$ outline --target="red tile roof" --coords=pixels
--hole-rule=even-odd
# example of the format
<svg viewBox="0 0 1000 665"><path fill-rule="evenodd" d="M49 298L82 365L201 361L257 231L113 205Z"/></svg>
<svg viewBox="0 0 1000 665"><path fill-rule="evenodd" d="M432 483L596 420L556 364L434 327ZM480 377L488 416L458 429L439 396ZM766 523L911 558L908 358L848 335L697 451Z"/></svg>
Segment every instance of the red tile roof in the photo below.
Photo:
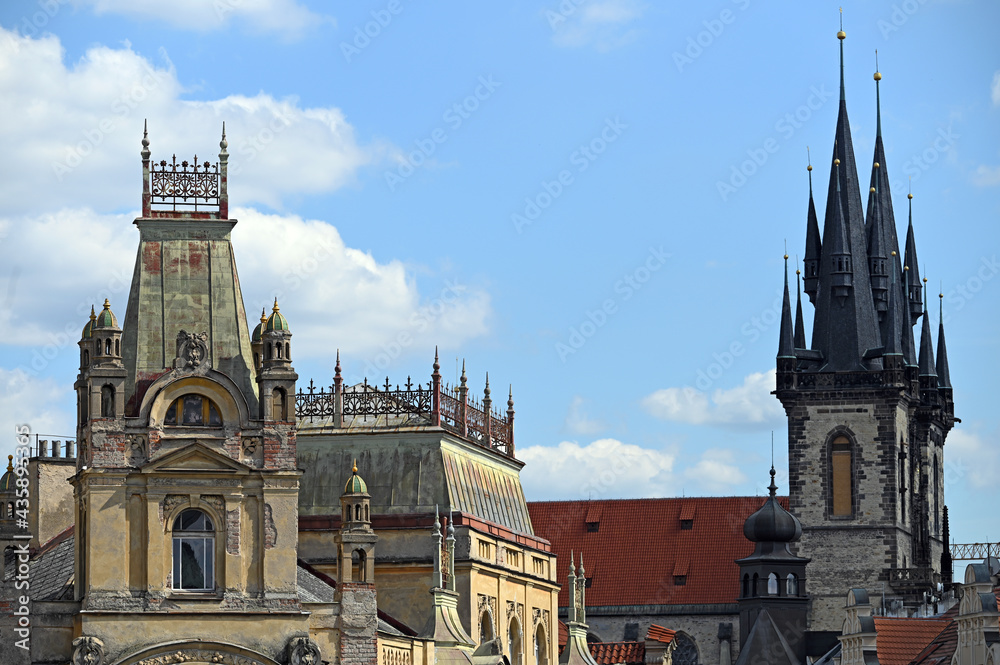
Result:
<svg viewBox="0 0 1000 665"><path fill-rule="evenodd" d="M907 665L933 640L948 626L949 619L927 619L874 617L877 637L877 654L880 665Z"/></svg>
<svg viewBox="0 0 1000 665"><path fill-rule="evenodd" d="M935 665L950 664L957 647L957 625L954 620L960 609L957 603L941 616L942 620L946 621L946 625L940 633L935 637L912 659L908 665Z"/></svg>
<svg viewBox="0 0 1000 665"><path fill-rule="evenodd" d="M645 660L645 644L641 642L602 642L588 644L591 654L598 665L615 665L623 663L630 665L636 664L641 665Z"/></svg>
<svg viewBox="0 0 1000 665"><path fill-rule="evenodd" d="M676 635L676 631L659 626L655 624L651 624L646 637L647 640L658 641L667 644L671 643Z"/></svg>
<svg viewBox="0 0 1000 665"><path fill-rule="evenodd" d="M583 554L586 576L593 579L586 597L588 606L734 603L739 591L739 573L735 560L750 555L754 545L745 539L742 531L744 520L764 503L766 497L707 497L686 498L535 502L527 504L536 535L550 541L558 559L558 577L563 586L560 595L559 606L568 606L567 577L570 553ZM597 531L588 531L586 519L596 514L600 516ZM681 529L681 518L694 520L690 530ZM686 575L685 585L675 585L674 575ZM787 508L787 497L778 497L781 505Z"/></svg>

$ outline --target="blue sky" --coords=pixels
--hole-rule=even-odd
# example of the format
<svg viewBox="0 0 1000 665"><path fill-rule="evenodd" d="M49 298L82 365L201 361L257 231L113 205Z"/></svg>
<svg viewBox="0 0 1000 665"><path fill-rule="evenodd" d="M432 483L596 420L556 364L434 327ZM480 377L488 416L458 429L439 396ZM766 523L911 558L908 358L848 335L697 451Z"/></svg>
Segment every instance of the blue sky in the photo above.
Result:
<svg viewBox="0 0 1000 665"><path fill-rule="evenodd" d="M402 0L329 4L299 0L179 0L10 0L0 8L0 146L0 323L0 427L26 422L42 434L71 434L77 338L91 306L107 297L123 316L137 240L142 122L148 118L153 158L215 156L222 122L227 122L236 254L250 319L277 294L293 329L295 366L304 382L330 383L338 346L348 379L428 377L436 343L446 378L454 381L462 358L477 391L489 370L495 400L514 387L517 446L529 499L761 493L766 482L772 429L780 482L784 470L786 431L780 404L771 396L784 246L793 258L803 253L807 199L806 148L812 149L818 210L823 209L837 108L837 4L808 2L775 7L753 0L678 5L627 0L426 4ZM900 237L905 237L906 187L911 182L920 266L935 295L942 288L958 426L947 441L946 490L955 543L1000 538L1000 521L982 508L1000 500L1000 425L994 403L1000 296L1000 55L994 34L1000 15L996 2L907 1L845 5L847 99L861 180L867 181L875 131L874 49L879 50L884 138Z"/></svg>

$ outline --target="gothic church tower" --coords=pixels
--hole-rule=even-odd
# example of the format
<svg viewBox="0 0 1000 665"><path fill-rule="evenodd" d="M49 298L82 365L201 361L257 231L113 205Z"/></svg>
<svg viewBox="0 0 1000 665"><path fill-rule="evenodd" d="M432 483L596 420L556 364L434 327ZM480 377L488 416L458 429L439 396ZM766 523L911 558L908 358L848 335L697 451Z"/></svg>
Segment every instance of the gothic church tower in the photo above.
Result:
<svg viewBox="0 0 1000 665"><path fill-rule="evenodd" d="M950 581L950 570L942 570L942 557L946 553L943 484L943 450L945 438L956 421L942 324L939 330L937 362L932 344L926 301L919 277L911 211L904 257L899 251L878 109L867 209L863 209L846 105L843 62L844 32L840 30L840 97L822 238L813 201L811 171L804 265L804 289L815 309L811 345L807 347L800 300L793 324L786 272L777 367L776 395L788 416L790 510L802 524L802 536L795 553L811 559L809 631L840 631L844 595L850 587L866 588L876 598L884 592L912 607L941 581ZM922 317L918 355L912 327ZM877 105L880 75L875 73Z"/></svg>

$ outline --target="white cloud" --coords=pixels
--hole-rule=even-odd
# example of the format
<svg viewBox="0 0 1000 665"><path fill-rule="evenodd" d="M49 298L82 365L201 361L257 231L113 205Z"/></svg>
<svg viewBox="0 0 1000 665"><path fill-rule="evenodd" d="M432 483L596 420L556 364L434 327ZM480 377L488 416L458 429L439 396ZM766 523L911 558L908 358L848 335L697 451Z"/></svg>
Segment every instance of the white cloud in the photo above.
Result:
<svg viewBox="0 0 1000 665"><path fill-rule="evenodd" d="M162 64L155 65L126 45L121 48L93 47L76 64L66 65L60 39L50 36L31 40L0 28L0 118L0 149L6 157L0 164L0 206L8 215L70 206L113 211L139 206L140 146L144 118L149 120L152 160L157 161L177 155L179 160L217 161L222 123L226 121L230 158L230 201L244 205L262 203L278 209L284 196L332 191L352 182L358 169L381 159L390 148L358 145L353 128L337 108L301 108L295 98L278 100L262 92L252 96L233 95L212 101L182 101L185 91L165 53L161 53Z"/></svg>
<svg viewBox="0 0 1000 665"><path fill-rule="evenodd" d="M955 484L970 485L976 488L995 488L997 477L1000 477L1000 451L995 444L986 442L980 433L958 428L949 433L947 440L947 448L945 459L944 479L947 487Z"/></svg>
<svg viewBox="0 0 1000 665"><path fill-rule="evenodd" d="M326 20L294 0L174 0L170 3L159 0L73 0L76 5L90 6L97 15L108 13L126 15L137 19L161 21L174 27L204 32L222 28L234 20L244 23L255 32L275 33L287 39L297 39L308 29Z"/></svg>
<svg viewBox="0 0 1000 665"><path fill-rule="evenodd" d="M574 396L571 402L565 421L565 425L568 431L574 434L589 435L594 435L606 429L606 425L603 421L589 418L585 411L584 406L585 400L580 396Z"/></svg>
<svg viewBox="0 0 1000 665"><path fill-rule="evenodd" d="M0 368L0 453L5 459L7 454L13 454L15 439L15 425L27 425L33 433L61 436L75 437L74 414L60 410L57 405L71 400L72 388L70 384L61 385L50 379L35 379L22 370L11 370Z"/></svg>
<svg viewBox="0 0 1000 665"><path fill-rule="evenodd" d="M233 232L235 254L251 329L256 323L259 309L277 295L293 330L296 357L329 357L335 345L350 353L365 355L379 370L378 357L386 345L399 344L398 356L411 348L425 350L435 343L455 347L467 339L485 334L491 310L489 294L473 285L445 280L445 286L420 293L413 271L398 261L379 263L371 254L345 246L336 228L322 221L266 214L247 207L231 211L239 222ZM88 210L69 209L33 217L0 218L0 280L6 280L6 289L0 287L0 326L7 331L6 344L41 346L41 356L29 358L31 368L39 372L47 363L43 355L69 350L73 354L90 307L108 297L119 319L123 319L138 243L130 215L101 215Z"/></svg>
<svg viewBox="0 0 1000 665"><path fill-rule="evenodd" d="M692 466L684 470L683 474L685 478L695 482L708 493L717 493L732 492L736 487L746 482L747 478L738 465L735 454L732 450L716 449L709 449L704 452L700 460Z"/></svg>
<svg viewBox="0 0 1000 665"><path fill-rule="evenodd" d="M553 32L553 42L559 46L577 48L591 45L602 53L631 43L638 35L638 30L630 26L641 17L645 7L636 0L579 0L578 3L562 3L558 9L546 10L545 15Z"/></svg>
<svg viewBox="0 0 1000 665"><path fill-rule="evenodd" d="M984 165L980 165L973 177L973 183L979 186L990 187L1000 185L1000 166L994 167Z"/></svg>
<svg viewBox="0 0 1000 665"><path fill-rule="evenodd" d="M518 458L526 464L520 474L525 493L531 500L623 498L634 498L671 496L677 494L672 472L674 455L658 450L648 449L608 438L582 446L575 442L565 441L555 446L529 446L518 450Z"/></svg>
<svg viewBox="0 0 1000 665"><path fill-rule="evenodd" d="M1000 106L1000 71L996 71L994 75L991 87L991 96L993 105Z"/></svg>
<svg viewBox="0 0 1000 665"><path fill-rule="evenodd" d="M697 425L706 424L732 426L758 426L763 428L780 424L784 412L779 402L771 393L775 385L775 369L762 373L753 373L745 377L742 385L729 389L716 389L709 395L690 386L659 389L642 400L642 407L653 416L664 420Z"/></svg>

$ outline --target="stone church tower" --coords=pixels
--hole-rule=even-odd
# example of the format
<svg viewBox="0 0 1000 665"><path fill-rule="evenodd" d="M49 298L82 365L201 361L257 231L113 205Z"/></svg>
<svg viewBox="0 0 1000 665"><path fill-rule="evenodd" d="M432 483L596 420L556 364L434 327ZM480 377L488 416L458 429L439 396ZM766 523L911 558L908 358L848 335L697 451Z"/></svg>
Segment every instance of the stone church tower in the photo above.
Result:
<svg viewBox="0 0 1000 665"><path fill-rule="evenodd" d="M939 328L936 363L927 311L926 294L919 277L912 221L912 201L904 255L900 252L891 200L878 103L880 73L875 72L877 128L867 204L863 207L847 112L843 64L844 31L840 31L840 97L822 238L812 196L811 164L804 267L804 289L815 309L811 344L807 345L800 296L793 324L786 271L775 392L788 417L789 509L802 524L802 536L795 553L811 559L809 631L840 631L844 595L850 587L868 589L873 598L886 595L916 606L925 591L936 591L939 582L950 582L950 565L941 566L947 551L943 488L944 441L955 419L943 326ZM918 348L912 328L923 317Z"/></svg>

